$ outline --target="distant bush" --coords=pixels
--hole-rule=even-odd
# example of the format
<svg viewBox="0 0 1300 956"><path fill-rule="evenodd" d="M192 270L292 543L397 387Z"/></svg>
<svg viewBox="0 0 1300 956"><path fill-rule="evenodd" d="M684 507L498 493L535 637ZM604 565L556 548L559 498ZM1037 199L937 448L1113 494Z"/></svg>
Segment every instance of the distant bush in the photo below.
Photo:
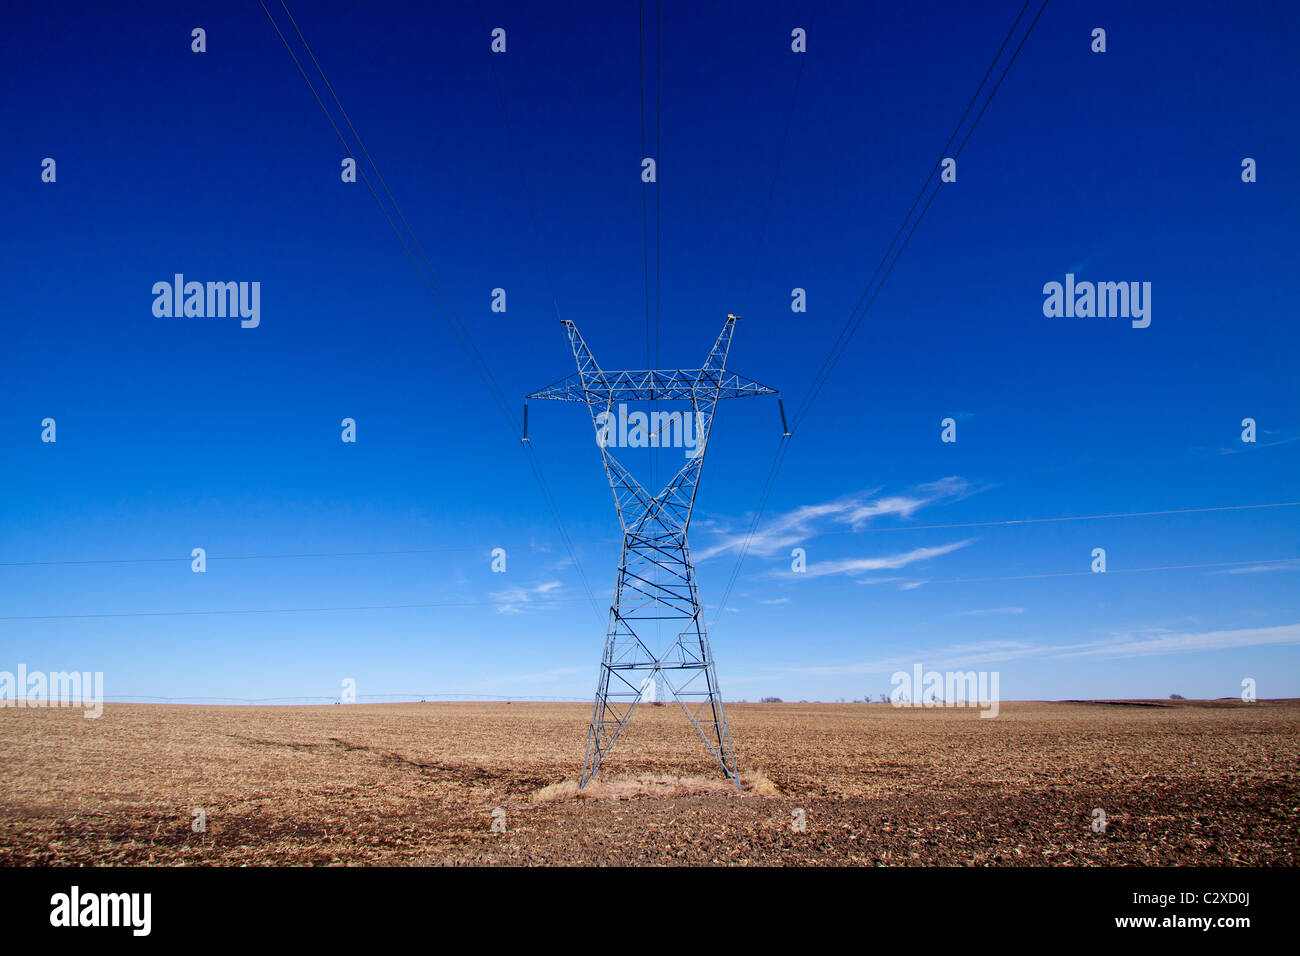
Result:
<svg viewBox="0 0 1300 956"><path fill-rule="evenodd" d="M1174 700L1184 700L1186 699L1182 694L1172 693L1169 699Z"/></svg>
<svg viewBox="0 0 1300 956"><path fill-rule="evenodd" d="M763 697L759 702L766 703L779 703L783 702L781 698L777 697Z"/></svg>

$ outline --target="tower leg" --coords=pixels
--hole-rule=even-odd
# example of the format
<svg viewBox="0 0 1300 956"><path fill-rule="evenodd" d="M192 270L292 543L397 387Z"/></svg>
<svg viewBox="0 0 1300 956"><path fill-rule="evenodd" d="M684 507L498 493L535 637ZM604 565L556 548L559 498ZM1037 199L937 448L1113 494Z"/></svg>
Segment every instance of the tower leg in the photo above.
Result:
<svg viewBox="0 0 1300 956"><path fill-rule="evenodd" d="M667 544L662 539L650 540L630 535L625 539L619 577L602 659L580 786L593 779L641 700L647 675L659 679L676 699L721 770L739 789L740 785L723 704L691 564L684 542ZM655 654L641 635L649 635L652 622L686 620L664 652ZM664 582L646 572L651 568L668 573Z"/></svg>

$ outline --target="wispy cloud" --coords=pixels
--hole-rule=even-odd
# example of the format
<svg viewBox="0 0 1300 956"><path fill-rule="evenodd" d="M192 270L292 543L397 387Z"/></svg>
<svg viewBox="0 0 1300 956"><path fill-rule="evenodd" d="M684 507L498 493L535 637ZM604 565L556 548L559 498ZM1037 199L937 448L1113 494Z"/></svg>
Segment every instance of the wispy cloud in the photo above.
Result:
<svg viewBox="0 0 1300 956"><path fill-rule="evenodd" d="M532 673L508 675L476 681L461 686L461 693L495 693L500 691L504 685L535 684L552 685L563 678L590 673L593 668L585 666L566 666ZM544 685L540 690L554 689Z"/></svg>
<svg viewBox="0 0 1300 956"><path fill-rule="evenodd" d="M994 641L972 644L961 644L878 659L845 664L775 668L780 672L812 676L835 676L889 673L910 668L919 661L934 669L958 669L1031 658L1064 660L1078 658L1121 659L1201 652L1256 646L1300 644L1300 623L1264 628L1249 628L1191 633L1163 633L1147 631L1114 635L1106 639L1065 645L1039 644L1015 641Z"/></svg>
<svg viewBox="0 0 1300 956"><path fill-rule="evenodd" d="M1192 633L1175 633L1141 639L1131 635L1119 635L1111 640L1062 649L1054 656L1062 658L1090 657L1107 658L1125 658L1154 656L1175 653L1206 651L1265 645L1300 643L1300 624L1269 627Z"/></svg>
<svg viewBox="0 0 1300 956"><path fill-rule="evenodd" d="M969 493L969 485L964 479L954 476L918 486L905 493L881 496L878 489L847 496L823 503L804 505L769 519L749 540L749 553L769 557L829 531L860 531L871 521L883 517L910 518L923 508L940 502L959 499ZM743 548L748 533L718 529L719 539L693 554L697 562Z"/></svg>
<svg viewBox="0 0 1300 956"><path fill-rule="evenodd" d="M516 586L500 591L492 592L490 596L491 600L498 603L497 612L504 614L521 614L525 612L525 605L531 604L535 598L550 595L563 587L562 583L558 581L549 581L530 587Z"/></svg>
<svg viewBox="0 0 1300 956"><path fill-rule="evenodd" d="M1216 575L1223 574L1229 575L1262 573L1287 570L1300 570L1300 561L1284 560L1276 563L1253 565L1209 572Z"/></svg>
<svg viewBox="0 0 1300 956"><path fill-rule="evenodd" d="M491 684L505 683L526 683L542 681L550 681L557 678L589 673L593 668L586 666L570 666L554 668L544 671L526 674L509 675L498 678L492 678Z"/></svg>
<svg viewBox="0 0 1300 956"><path fill-rule="evenodd" d="M813 578L837 574L852 574L883 570L893 570L956 551L969 545L974 538L939 546L921 547L892 555L841 559L808 564L804 572L799 573L799 577ZM918 586L923 582L909 581L899 586L906 588ZM778 572L783 576L795 577L794 571Z"/></svg>
<svg viewBox="0 0 1300 956"><path fill-rule="evenodd" d="M1260 429L1255 442L1238 441L1231 445L1208 449L1204 446L1193 446L1192 454L1199 457L1233 455L1256 450L1290 444L1300 440L1300 427L1289 427L1280 429Z"/></svg>
<svg viewBox="0 0 1300 956"><path fill-rule="evenodd" d="M776 669L783 672L812 676L833 676L887 673L909 669L920 660L929 668L958 669L1045 654L1048 649L1023 642L1007 641L989 641L980 643L951 645L946 647L845 664L802 666L792 666Z"/></svg>

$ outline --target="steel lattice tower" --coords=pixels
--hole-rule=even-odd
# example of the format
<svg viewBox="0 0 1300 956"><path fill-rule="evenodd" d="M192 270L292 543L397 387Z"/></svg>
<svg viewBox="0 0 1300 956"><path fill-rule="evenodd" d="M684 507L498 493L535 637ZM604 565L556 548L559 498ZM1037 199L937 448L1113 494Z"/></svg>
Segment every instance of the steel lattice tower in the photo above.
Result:
<svg viewBox="0 0 1300 956"><path fill-rule="evenodd" d="M737 317L731 314L701 368L629 371L602 371L573 322L563 321L577 365L577 372L527 397L587 404L623 532L621 555L580 784L584 787L595 775L642 699L646 676L658 678L670 690L726 776L740 786L687 540L687 533L717 401L721 399L778 394L774 390L725 368ZM610 451L609 428L615 402L688 402L697 429L695 450L659 493L652 496ZM653 649L653 630L659 622L670 622L677 631L671 643L660 652ZM659 432L646 432L648 447L659 447Z"/></svg>

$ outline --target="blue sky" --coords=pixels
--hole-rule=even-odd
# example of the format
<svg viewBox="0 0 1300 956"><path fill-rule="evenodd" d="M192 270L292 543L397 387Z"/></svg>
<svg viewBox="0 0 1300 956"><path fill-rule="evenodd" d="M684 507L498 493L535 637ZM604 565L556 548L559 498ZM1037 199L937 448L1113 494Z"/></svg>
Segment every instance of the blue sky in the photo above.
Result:
<svg viewBox="0 0 1300 956"><path fill-rule="evenodd" d="M363 183L340 182L341 146L258 4L137 4L128 15L87 4L16 11L0 39L7 292L0 331L0 669L103 670L107 697L331 698L350 677L362 696L436 694L588 697L594 685L617 558L617 524L584 408L534 402L529 434L598 605L594 613L519 445ZM727 609L720 600L781 435L774 398L720 405L691 535L723 690L728 698L851 699L887 692L895 669L999 669L1003 698L1231 696L1252 676L1262 697L1300 696L1300 507L1008 525L983 522L1285 503L1296 499L1300 408L1296 383L1296 11L1292 4L1140 10L1118 3L1050 4L1035 29L792 443ZM660 181L644 187L636 5L342 5L290 8L516 416L523 396L573 371L556 312L575 322L607 369L646 366L643 189L648 199L651 322L656 298L655 209L660 209L659 364L698 366L728 312L742 313L730 365L800 403L1021 4L823 3L665 4L658 145L655 6L646 5L647 138ZM154 316L152 285L179 272L196 281L260 281L262 322ZM1044 316L1042 285L1070 273L1082 281L1151 282L1151 323ZM1107 574L1085 573L1095 547L1107 551ZM507 53L492 57L489 31L507 29ZM790 51L791 28L808 29L808 53ZM190 572L191 548L207 549L207 573ZM806 549L808 573L791 573L791 548ZM491 548L507 549L507 573L490 571ZM207 30L207 53L190 52L192 28ZM1107 53L1090 52L1093 28L1107 29ZM1257 160L1258 182L1241 182L1242 158ZM807 313L790 311L794 287L807 289ZM344 417L357 421L357 443L339 440ZM42 158L57 160L57 182L41 182ZM1240 441L1244 417L1257 421L1258 442ZM507 289L507 312L491 311L492 289ZM40 441L44 418L57 421L57 443ZM946 417L957 421L957 442L939 441Z"/></svg>

